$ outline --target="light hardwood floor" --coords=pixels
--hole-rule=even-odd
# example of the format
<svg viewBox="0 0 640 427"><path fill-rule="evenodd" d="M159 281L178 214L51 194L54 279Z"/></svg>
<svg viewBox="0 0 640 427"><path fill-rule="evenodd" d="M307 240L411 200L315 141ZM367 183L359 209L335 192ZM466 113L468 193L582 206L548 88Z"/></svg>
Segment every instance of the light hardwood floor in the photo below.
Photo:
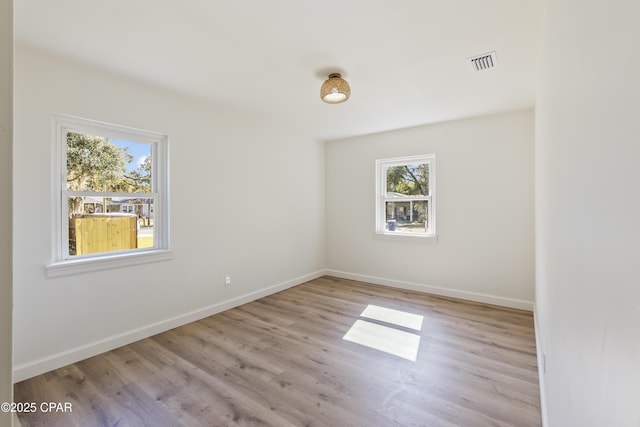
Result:
<svg viewBox="0 0 640 427"><path fill-rule="evenodd" d="M540 407L532 313L328 277L323 277L262 299L16 384L15 402L72 402L74 412L54 414L19 414L23 426L333 426L541 426ZM388 327L393 335L419 334L420 339L416 362L342 339L358 319L371 327ZM373 320L360 316L368 304L424 316L421 331L396 325L394 319ZM401 339L389 350L394 351L402 347ZM373 335L384 346L383 333Z"/></svg>

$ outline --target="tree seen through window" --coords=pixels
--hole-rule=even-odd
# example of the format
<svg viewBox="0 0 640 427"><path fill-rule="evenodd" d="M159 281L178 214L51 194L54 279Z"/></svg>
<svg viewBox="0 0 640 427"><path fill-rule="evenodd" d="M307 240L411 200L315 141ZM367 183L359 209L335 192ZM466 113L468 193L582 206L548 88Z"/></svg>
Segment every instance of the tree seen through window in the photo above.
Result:
<svg viewBox="0 0 640 427"><path fill-rule="evenodd" d="M152 161L151 144L140 143L131 141L110 139L105 137L76 132L68 132L66 136L66 186L68 191L69 243L69 255L75 255L149 247L153 247L153 228Z"/></svg>

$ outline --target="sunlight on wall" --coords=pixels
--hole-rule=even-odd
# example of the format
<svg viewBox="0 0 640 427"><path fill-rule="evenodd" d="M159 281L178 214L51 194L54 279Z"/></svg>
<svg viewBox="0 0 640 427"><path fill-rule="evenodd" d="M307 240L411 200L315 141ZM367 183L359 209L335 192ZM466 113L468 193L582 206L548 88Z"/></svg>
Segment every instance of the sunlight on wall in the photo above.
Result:
<svg viewBox="0 0 640 427"><path fill-rule="evenodd" d="M359 316L377 321L376 323L365 320L357 320L342 339L412 361L416 362L421 338L418 334L402 330L406 328L420 331L422 328L423 316L377 306L369 305ZM387 327L380 323L387 323Z"/></svg>

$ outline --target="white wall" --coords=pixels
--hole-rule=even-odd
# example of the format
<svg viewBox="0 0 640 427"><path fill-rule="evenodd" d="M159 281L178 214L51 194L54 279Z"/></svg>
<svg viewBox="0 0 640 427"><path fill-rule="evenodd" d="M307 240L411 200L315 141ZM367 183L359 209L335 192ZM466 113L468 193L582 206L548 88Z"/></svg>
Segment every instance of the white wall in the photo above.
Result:
<svg viewBox="0 0 640 427"><path fill-rule="evenodd" d="M638 427L640 423L640 61L638 56L640 35L640 2L624 0L600 1L550 0L548 5L542 71L536 114L536 304L539 338L546 356L546 373L543 378L549 426Z"/></svg>
<svg viewBox="0 0 640 427"><path fill-rule="evenodd" d="M341 276L516 307L531 309L534 296L533 141L534 114L532 110L521 111L329 142L326 146L326 185L327 221L326 260L330 273ZM437 155L437 242L393 241L374 239L375 171L374 163L376 159L432 153Z"/></svg>
<svg viewBox="0 0 640 427"><path fill-rule="evenodd" d="M321 272L324 266L324 149L322 143L305 139L276 124L268 125L245 115L118 76L20 44L16 48L14 181L15 240L14 244L15 298L15 379L22 379L183 322L303 281ZM171 242L176 256L170 261L47 280L44 266L51 261L51 114L67 114L169 134L170 142L171 193ZM231 274L233 286L224 288L224 274Z"/></svg>
<svg viewBox="0 0 640 427"><path fill-rule="evenodd" d="M13 25L12 0L0 0L0 202L0 247L0 402L11 402L13 394L12 369L12 250L11 242L12 222L11 173L12 169L11 158L12 134L12 98L13 84L12 80L13 54ZM0 426L11 426L11 414L0 412Z"/></svg>

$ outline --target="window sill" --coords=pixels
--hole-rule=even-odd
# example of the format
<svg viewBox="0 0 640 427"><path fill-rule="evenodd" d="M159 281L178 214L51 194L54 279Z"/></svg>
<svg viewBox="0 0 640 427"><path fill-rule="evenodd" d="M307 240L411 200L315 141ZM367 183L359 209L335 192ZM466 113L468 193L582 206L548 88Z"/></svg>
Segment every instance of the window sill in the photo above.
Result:
<svg viewBox="0 0 640 427"><path fill-rule="evenodd" d="M154 262L169 260L173 259L173 251L160 249L136 253L129 253L99 257L86 258L75 260L68 260L55 262L46 266L46 274L48 278L60 277L65 276L87 273L95 271L106 270Z"/></svg>
<svg viewBox="0 0 640 427"><path fill-rule="evenodd" d="M391 232L373 232L373 238L379 240L406 241L421 243L428 243L433 244L437 243L438 237L436 234L419 234L413 233Z"/></svg>

